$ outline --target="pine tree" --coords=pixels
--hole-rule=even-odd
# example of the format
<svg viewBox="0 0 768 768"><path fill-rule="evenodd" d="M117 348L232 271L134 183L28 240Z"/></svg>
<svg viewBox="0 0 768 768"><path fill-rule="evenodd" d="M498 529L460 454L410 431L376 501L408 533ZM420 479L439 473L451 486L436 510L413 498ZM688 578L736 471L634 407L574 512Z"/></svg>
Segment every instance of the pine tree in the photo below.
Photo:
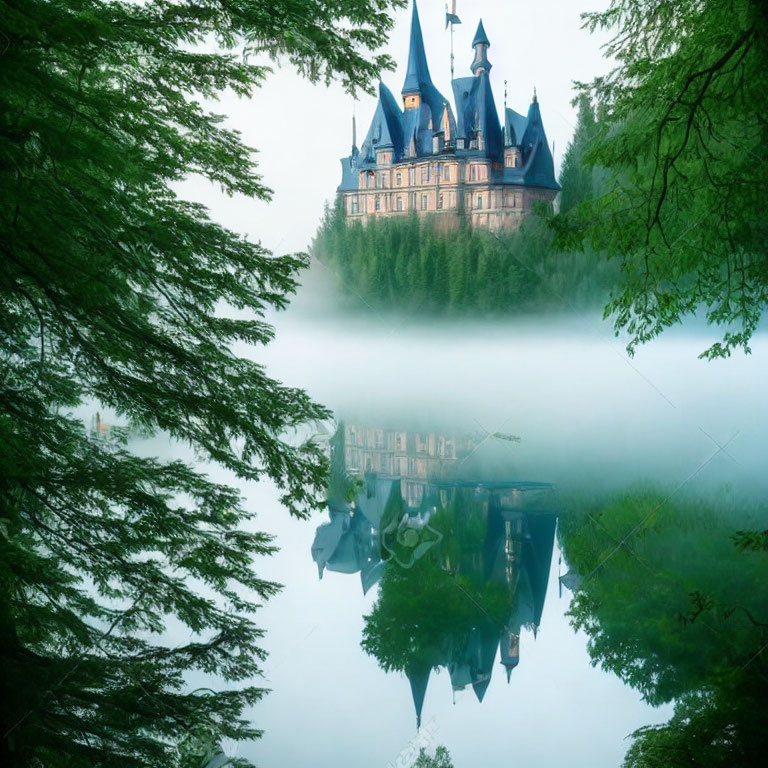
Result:
<svg viewBox="0 0 768 768"><path fill-rule="evenodd" d="M573 137L567 148L564 158L559 181L562 187L560 199L560 212L565 213L576 205L592 198L595 192L593 177L593 168L585 164L584 155L590 148L597 136L597 124L593 107L589 98L586 94L581 94L578 100L577 122Z"/></svg>
<svg viewBox="0 0 768 768"><path fill-rule="evenodd" d="M0 251L0 666L0 765L9 766L163 768L190 764L178 744L200 744L191 735L250 740L260 733L242 714L265 693L258 681L263 654L253 613L277 588L254 571L254 558L274 551L268 536L254 532L238 490L218 484L185 463L140 457L130 450L128 429L87 431L76 410L109 408L131 427L161 431L245 480L272 479L291 513L301 516L318 503L326 475L323 454L311 441L296 447L285 433L327 413L304 393L270 379L261 366L229 351L234 343L261 345L274 336L263 312L285 306L304 257L277 257L210 220L204 207L179 199L174 184L196 173L230 193L268 199L249 147L200 103L228 89L245 97L269 72L251 56L259 51L286 58L313 81L339 77L350 90L366 85L389 60L368 54L382 43L392 23L386 12L400 1L371 2L168 0L3 0L0 15ZM216 675L233 683L228 690L189 689L190 673ZM185 642L170 646L164 633L169 618L184 628Z"/></svg>

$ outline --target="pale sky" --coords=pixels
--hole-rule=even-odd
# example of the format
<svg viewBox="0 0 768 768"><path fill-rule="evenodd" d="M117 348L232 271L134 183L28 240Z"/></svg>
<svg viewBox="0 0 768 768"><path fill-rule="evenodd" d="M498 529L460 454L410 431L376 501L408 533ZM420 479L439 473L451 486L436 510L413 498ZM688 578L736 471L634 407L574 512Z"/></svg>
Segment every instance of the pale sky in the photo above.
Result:
<svg viewBox="0 0 768 768"><path fill-rule="evenodd" d="M232 229L260 241L280 254L305 249L317 228L325 202L333 199L341 175L340 158L350 153L353 100L338 86L310 85L287 64L276 70L250 101L227 97L214 106L215 111L229 115L230 125L243 133L246 143L259 149L260 170L266 184L275 191L272 204L222 197L204 183L194 180L183 186L183 193L209 205L215 218ZM490 74L498 111L503 109L504 80L508 80L508 106L525 114L536 86L550 146L554 140L557 172L575 123L573 80L587 81L609 69L600 49L608 37L589 34L581 29L580 13L608 6L608 0L591 0L587 6L579 0L539 0L535 4L509 0L458 0L457 12L463 23L455 28L456 77L470 76L471 42L481 17L491 44L488 55L493 67ZM450 82L450 38L444 26L445 0L419 0L419 10L430 71L436 87L452 101ZM383 73L383 79L399 100L407 62L411 7L398 11L396 24L385 50L397 61L397 71ZM358 143L362 142L376 108L376 99L362 94L355 107L358 124Z"/></svg>

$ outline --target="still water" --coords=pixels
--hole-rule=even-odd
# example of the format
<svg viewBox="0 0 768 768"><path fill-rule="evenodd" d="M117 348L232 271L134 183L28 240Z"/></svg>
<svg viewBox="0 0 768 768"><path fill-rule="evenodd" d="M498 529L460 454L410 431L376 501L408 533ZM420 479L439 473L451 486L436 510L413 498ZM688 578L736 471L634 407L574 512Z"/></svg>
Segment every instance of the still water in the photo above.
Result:
<svg viewBox="0 0 768 768"><path fill-rule="evenodd" d="M484 766L620 766L636 729L671 719L674 700L720 685L720 676L743 670L728 691L738 696L744 676L764 681L767 665L761 653L768 619L766 554L735 547L736 532L768 529L765 500L768 414L765 397L767 338L760 336L751 356L710 363L696 359L713 337L704 330L674 331L628 358L607 325L595 318L580 316L487 323L458 321L438 325L381 317L373 311L343 316L300 300L295 308L274 317L278 339L259 357L273 377L302 388L334 410L335 420L316 429L333 458L329 508L308 521L293 520L278 506L276 489L264 484L242 488L258 512L257 527L274 535L281 552L259 564L260 574L285 586L260 612L269 658L264 667L269 694L252 712L265 737L251 745L224 747L267 768L294 766L369 768L411 765L420 747L447 746L456 768Z"/></svg>

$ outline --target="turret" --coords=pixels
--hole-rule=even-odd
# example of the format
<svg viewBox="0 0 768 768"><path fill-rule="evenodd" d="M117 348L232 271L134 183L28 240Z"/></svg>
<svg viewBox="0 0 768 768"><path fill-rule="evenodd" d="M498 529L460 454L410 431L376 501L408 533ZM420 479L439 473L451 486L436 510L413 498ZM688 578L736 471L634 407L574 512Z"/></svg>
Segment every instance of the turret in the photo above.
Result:
<svg viewBox="0 0 768 768"><path fill-rule="evenodd" d="M433 87L428 67L416 0L414 0L412 14L409 54L406 76L402 91L405 110L419 107L425 99L427 89Z"/></svg>
<svg viewBox="0 0 768 768"><path fill-rule="evenodd" d="M488 72L492 66L487 57L487 50L490 46L490 43L485 32L482 21L480 20L472 45L475 52L475 57L471 67L472 73L477 76L483 72Z"/></svg>
<svg viewBox="0 0 768 768"><path fill-rule="evenodd" d="M512 670L519 664L519 629L516 631L510 627L506 627L501 634L500 645L500 653L501 663L506 667L507 681L509 683Z"/></svg>

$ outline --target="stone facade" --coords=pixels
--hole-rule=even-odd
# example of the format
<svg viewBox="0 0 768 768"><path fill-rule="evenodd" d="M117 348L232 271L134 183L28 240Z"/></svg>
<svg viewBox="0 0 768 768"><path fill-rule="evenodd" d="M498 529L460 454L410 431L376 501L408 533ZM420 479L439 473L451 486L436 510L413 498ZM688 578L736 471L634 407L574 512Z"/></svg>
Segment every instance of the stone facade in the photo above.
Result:
<svg viewBox="0 0 768 768"><path fill-rule="evenodd" d="M466 434L409 431L379 428L351 424L345 426L345 464L349 472L362 477L371 472L399 479L403 499L412 508L419 507L428 484L452 478L460 459L475 447L474 436Z"/></svg>

